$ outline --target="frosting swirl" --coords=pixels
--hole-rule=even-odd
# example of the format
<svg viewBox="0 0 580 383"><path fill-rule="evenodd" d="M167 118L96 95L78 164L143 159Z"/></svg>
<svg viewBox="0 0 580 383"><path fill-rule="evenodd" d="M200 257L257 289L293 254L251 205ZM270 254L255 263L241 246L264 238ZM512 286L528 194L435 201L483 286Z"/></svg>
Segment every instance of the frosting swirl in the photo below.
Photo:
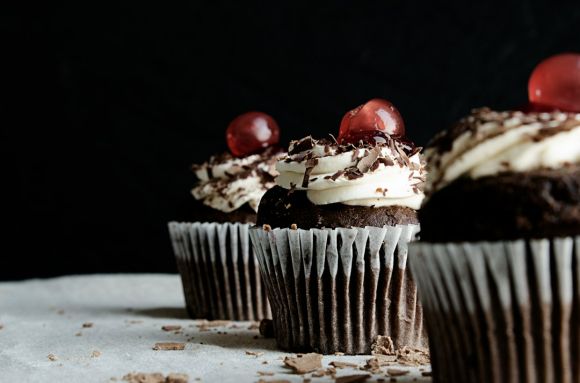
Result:
<svg viewBox="0 0 580 383"><path fill-rule="evenodd" d="M425 180L425 170L419 154L420 148L387 137L386 142L375 145L360 143L356 146L351 144L341 146L335 141L326 139L314 140L311 136L297 141L291 141L288 155L275 165L280 174L275 180L278 185L287 189L305 190L309 200L316 205L339 203L358 206L403 206L418 210L423 198L422 186Z"/></svg>
<svg viewBox="0 0 580 383"><path fill-rule="evenodd" d="M572 164L580 164L580 114L558 112L546 113L525 113L518 111L493 111L488 108L473 109L471 114L461 120L449 130L439 133L424 152L428 167L426 191L429 195L460 177L468 177L474 179L506 172L523 172L545 168L557 168Z"/></svg>
<svg viewBox="0 0 580 383"><path fill-rule="evenodd" d="M275 166L279 151L272 147L259 154L256 154L241 158L237 158L228 153L212 156L209 161L199 165L195 165L191 168L198 179L198 183L192 190L192 195L209 207L228 213L240 208L246 203L256 212L261 198L268 189L275 185L274 178L277 174Z"/></svg>

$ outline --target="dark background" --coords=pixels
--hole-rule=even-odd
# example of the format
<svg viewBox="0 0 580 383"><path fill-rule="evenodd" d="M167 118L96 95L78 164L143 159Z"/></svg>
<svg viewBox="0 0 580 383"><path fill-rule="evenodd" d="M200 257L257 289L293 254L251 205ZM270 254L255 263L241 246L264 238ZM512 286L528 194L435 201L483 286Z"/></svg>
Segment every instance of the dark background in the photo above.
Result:
<svg viewBox="0 0 580 383"><path fill-rule="evenodd" d="M2 13L3 49L2 115L8 118L1 128L1 162L3 199L0 279L15 279L75 273L114 272L173 272L175 268L165 225L171 219L187 219L189 194L193 181L189 165L225 148L224 131L229 121L238 114L253 109L269 112L281 125L283 142L312 133L315 137L336 132L343 113L372 97L384 97L396 104L406 121L408 134L420 144L477 105L508 109L525 103L528 74L543 57L564 51L580 51L580 4L576 1L427 2L403 1L331 1L301 6L295 2L191 1L187 3L158 2L154 4L118 2L115 6L80 1L75 5L49 5Z"/></svg>

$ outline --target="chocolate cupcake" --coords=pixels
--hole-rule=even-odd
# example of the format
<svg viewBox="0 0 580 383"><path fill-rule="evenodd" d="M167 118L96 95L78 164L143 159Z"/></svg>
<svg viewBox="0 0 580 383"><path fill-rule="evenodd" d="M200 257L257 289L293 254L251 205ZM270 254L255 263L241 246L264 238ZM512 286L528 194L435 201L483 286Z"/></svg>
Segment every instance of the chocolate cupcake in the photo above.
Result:
<svg viewBox="0 0 580 383"><path fill-rule="evenodd" d="M315 351L327 354L342 352L349 354L368 354L378 335L389 336L397 348L426 346L427 342L423 328L422 311L417 299L415 284L407 268L407 246L419 230L416 210L423 199L422 185L425 175L418 148L404 138L402 120L392 105L384 100L374 100L346 114L337 141L333 138L317 140L310 137L291 142L288 155L277 163L277 184L264 195L259 207L257 225L250 233L272 308L276 339L281 348L293 351Z"/></svg>
<svg viewBox="0 0 580 383"><path fill-rule="evenodd" d="M434 380L440 382L580 382L580 114L559 112L521 111L498 112L484 108L475 110L449 130L438 135L425 151L429 171L426 189L426 198L420 213L422 228L421 241L410 246L411 267L418 283L430 340Z"/></svg>
<svg viewBox="0 0 580 383"><path fill-rule="evenodd" d="M256 221L256 211L260 200L266 190L274 185L276 158L283 153L275 146L278 141L278 127L271 117L259 112L250 112L235 119L227 130L228 144L232 153L224 153L213 156L205 163L192 166L197 182L192 191L194 205L190 212L191 222L170 222L169 228L178 267L182 279L188 312L192 318L247 320L257 320L271 316L257 263L250 244L249 229Z"/></svg>

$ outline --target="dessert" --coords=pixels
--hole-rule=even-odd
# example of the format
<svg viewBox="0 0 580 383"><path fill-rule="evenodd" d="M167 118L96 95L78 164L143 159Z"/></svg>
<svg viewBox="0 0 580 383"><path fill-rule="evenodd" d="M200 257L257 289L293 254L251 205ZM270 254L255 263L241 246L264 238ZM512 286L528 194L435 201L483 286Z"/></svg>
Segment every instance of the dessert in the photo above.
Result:
<svg viewBox="0 0 580 383"><path fill-rule="evenodd" d="M316 139L309 137L291 142L287 156L278 161L276 167L280 174L276 179L276 185L262 197L258 212L257 227L251 230L251 237L273 309L274 329L278 345L286 350L303 351L312 350L327 354L337 352L352 354L370 353L373 341L380 335L390 335L397 347L427 345L422 324L422 311L417 299L415 284L406 267L407 246L419 230L416 210L423 199L422 186L425 174L418 148L406 139L402 118L389 101L375 99L347 113L343 119L338 138Z"/></svg>
<svg viewBox="0 0 580 383"><path fill-rule="evenodd" d="M531 105L523 111L494 111L487 108L477 109L450 129L436 136L425 152L428 168L425 199L419 215L422 226L421 241L410 246L411 267L417 279L429 334L435 381L456 382L500 382L507 381L580 382L580 188L580 55L574 55L574 65L570 65L570 56L549 58L533 72L529 85Z"/></svg>
<svg viewBox="0 0 580 383"><path fill-rule="evenodd" d="M182 279L188 311L193 318L249 320L258 320L269 316L269 308L256 261L251 248L248 230L256 221L256 211L261 197L274 183L276 157L282 153L277 147L280 129L272 117L260 112L250 112L235 118L226 130L226 138L230 153L223 153L213 156L205 163L193 166L193 171L198 181L192 190L194 204L189 213L192 222L170 222L169 227L178 266Z"/></svg>

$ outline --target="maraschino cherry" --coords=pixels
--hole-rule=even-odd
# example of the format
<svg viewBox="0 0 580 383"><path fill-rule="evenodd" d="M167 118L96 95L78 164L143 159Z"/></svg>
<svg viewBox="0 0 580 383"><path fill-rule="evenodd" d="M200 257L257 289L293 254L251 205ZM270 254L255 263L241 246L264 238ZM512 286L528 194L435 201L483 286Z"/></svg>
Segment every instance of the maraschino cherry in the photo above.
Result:
<svg viewBox="0 0 580 383"><path fill-rule="evenodd" d="M404 122L400 114L393 104L386 100L377 98L369 101L346 113L341 121L338 139L340 144L351 143L355 144L361 141L369 143L377 143L386 142L385 136L390 136L394 138L401 138L405 136L405 131Z"/></svg>
<svg viewBox="0 0 580 383"><path fill-rule="evenodd" d="M275 120L270 116L262 112L252 111L240 115L233 120L229 125L226 131L226 136L227 144L232 154L238 157L246 156L258 152L267 147L278 144L279 140L279 127Z"/></svg>
<svg viewBox="0 0 580 383"><path fill-rule="evenodd" d="M528 84L528 96L529 100L532 105L532 110L543 111L547 109L558 109L571 112L580 112L580 54L568 53L553 56L546 59L536 66L530 77Z"/></svg>

